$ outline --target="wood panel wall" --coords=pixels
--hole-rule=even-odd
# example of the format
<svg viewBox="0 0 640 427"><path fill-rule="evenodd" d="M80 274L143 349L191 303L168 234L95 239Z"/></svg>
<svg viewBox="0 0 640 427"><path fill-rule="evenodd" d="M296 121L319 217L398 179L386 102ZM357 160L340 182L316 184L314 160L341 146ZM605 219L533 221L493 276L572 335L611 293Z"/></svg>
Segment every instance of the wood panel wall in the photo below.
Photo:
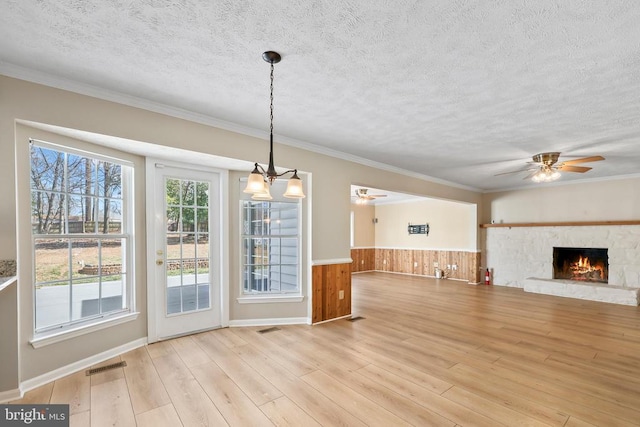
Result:
<svg viewBox="0 0 640 427"><path fill-rule="evenodd" d="M317 265L312 267L312 291L313 295L312 304L312 323L333 319L351 314L351 263L345 263L341 264ZM340 291L344 291L344 298L340 299Z"/></svg>
<svg viewBox="0 0 640 427"><path fill-rule="evenodd" d="M384 271L429 276L435 276L435 262L442 269L446 269L448 265L457 265L457 270L449 269L448 278L466 280L472 283L479 283L481 275L480 269L481 261L481 254L477 252L398 249L364 248L351 250L352 266L352 272L369 271Z"/></svg>
<svg viewBox="0 0 640 427"><path fill-rule="evenodd" d="M375 262L375 248L360 248L356 249L351 249L351 257L353 261L351 267L351 271L354 272L371 271L376 269Z"/></svg>

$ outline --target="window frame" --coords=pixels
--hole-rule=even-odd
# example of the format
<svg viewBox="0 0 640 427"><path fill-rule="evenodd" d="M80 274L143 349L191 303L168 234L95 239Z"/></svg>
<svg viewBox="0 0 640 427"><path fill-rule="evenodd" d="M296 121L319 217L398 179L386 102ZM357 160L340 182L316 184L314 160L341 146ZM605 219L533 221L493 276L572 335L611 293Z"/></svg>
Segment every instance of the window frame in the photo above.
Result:
<svg viewBox="0 0 640 427"><path fill-rule="evenodd" d="M31 154L32 146L39 147L93 160L106 162L119 165L121 173L121 226L120 233L98 233L96 229L93 233L73 233L69 232L54 234L36 234L31 226L33 210L29 209L31 265L32 283L31 287L32 299L32 329L33 339L29 342L36 348L136 319L139 314L136 310L135 292L134 243L134 179L135 167L133 162L117 157L106 155L96 151L82 149L66 144L61 144L34 138L29 138L29 155L28 168L31 172ZM123 241L122 256L124 276L122 280L124 308L75 320L70 318L65 322L38 328L36 324L37 309L36 280L36 269L37 263L35 242L39 239L55 237L66 240L71 244L75 239L82 238L97 240L119 240ZM29 201L33 194L31 177L29 175ZM67 197L69 192L66 187L61 193ZM95 195L90 196L98 200L106 196ZM72 287L73 281L71 274L68 279L68 283ZM73 260L66 257L70 267ZM65 186L68 181L68 175L64 177ZM69 300L67 308L71 307L73 301Z"/></svg>
<svg viewBox="0 0 640 427"><path fill-rule="evenodd" d="M240 191L239 210L238 216L239 220L239 296L237 299L238 303L299 302L303 300L303 282L302 271L303 261L302 257L303 251L303 208L301 199L292 199L286 198L276 195L284 193L286 186L286 182L274 182L271 188L271 192L273 199L269 201L260 201L252 200L250 194L242 193L243 183L241 179ZM287 235L274 234L262 234L256 237L268 238L271 236L278 238L296 239L296 291L246 291L244 286L245 280L246 266L245 239L249 238L256 235L250 234L245 234L244 231L245 202L266 203L285 203L295 207L296 215L296 235L286 234ZM284 264L273 264L279 266L286 265L292 265L288 263Z"/></svg>

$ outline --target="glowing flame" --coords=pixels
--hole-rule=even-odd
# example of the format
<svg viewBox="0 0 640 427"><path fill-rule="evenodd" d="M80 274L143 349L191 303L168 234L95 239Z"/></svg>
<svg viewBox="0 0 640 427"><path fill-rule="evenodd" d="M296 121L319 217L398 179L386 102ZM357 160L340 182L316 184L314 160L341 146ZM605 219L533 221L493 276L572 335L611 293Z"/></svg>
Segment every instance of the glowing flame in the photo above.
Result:
<svg viewBox="0 0 640 427"><path fill-rule="evenodd" d="M591 266L588 258L580 256L578 262L578 267L583 268L581 269L591 270Z"/></svg>

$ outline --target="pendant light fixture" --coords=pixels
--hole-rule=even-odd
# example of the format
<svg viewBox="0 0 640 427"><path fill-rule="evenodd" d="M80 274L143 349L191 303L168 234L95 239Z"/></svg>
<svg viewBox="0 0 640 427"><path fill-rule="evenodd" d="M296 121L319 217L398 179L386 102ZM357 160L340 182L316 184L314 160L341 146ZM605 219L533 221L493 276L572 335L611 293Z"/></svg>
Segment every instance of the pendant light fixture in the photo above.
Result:
<svg viewBox="0 0 640 427"><path fill-rule="evenodd" d="M302 182L297 173L297 169L288 170L279 174L276 171L273 158L273 92L274 70L274 64L279 63L281 59L281 55L273 51L266 51L262 56L264 60L270 64L271 73L270 74L270 144L269 163L266 171L259 163L255 163L254 169L249 175L244 193L252 194L252 200L271 200L272 198L269 189L270 185L278 178L290 173L293 174L289 180L284 196L288 198L305 198L302 186Z"/></svg>

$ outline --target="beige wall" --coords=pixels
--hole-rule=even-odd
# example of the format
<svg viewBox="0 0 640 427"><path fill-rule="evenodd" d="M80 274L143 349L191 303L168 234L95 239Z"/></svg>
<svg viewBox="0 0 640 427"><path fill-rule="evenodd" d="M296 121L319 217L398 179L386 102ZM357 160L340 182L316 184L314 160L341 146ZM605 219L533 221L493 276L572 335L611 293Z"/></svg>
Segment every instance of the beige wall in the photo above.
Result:
<svg viewBox="0 0 640 427"><path fill-rule="evenodd" d="M497 223L528 222L583 221L628 220L640 220L640 177L632 178L602 181L578 184L570 184L555 186L547 186L543 184L536 188L484 194L481 222L489 224L492 220Z"/></svg>
<svg viewBox="0 0 640 427"><path fill-rule="evenodd" d="M477 223L476 218L476 205L467 204L435 199L426 199L420 201L396 204L388 204L376 205L375 212L378 222L375 227L375 247L384 248L430 249L443 250L476 250ZM409 235L407 229L408 223L415 224L429 224L430 228L428 236L418 234Z"/></svg>
<svg viewBox="0 0 640 427"><path fill-rule="evenodd" d="M353 203L350 208L354 214L354 248L366 248L375 247L375 227L373 221L375 217L375 206L367 204L357 204Z"/></svg>
<svg viewBox="0 0 640 427"><path fill-rule="evenodd" d="M17 120L40 123L155 144L171 156L173 147L247 161L266 160L268 156L268 145L264 140L146 110L6 77L0 76L0 145L3 154L0 158L0 178L4 184L0 188L0 259L18 259L20 286L20 322L21 380L28 379L146 336L146 275L144 271L146 247L144 239L144 165L136 170L137 224L136 248L138 252L136 283L141 316L137 321L34 350L28 343L32 329L31 266L25 253L29 245L18 245L16 227L16 163L19 172L28 167L23 148L16 149L16 144L25 144L24 136L16 133ZM309 259L316 261L346 259L350 258L350 184L364 182L374 187L426 196L480 203L481 195L475 192L417 179L292 147L276 144L275 151L278 166L294 167L310 173L307 204L313 222ZM233 318L261 318L311 316L305 301L299 305L264 304L258 308L255 304L230 309ZM238 249L231 238L229 271L230 283L222 285L238 289L237 258ZM230 197L229 217L237 217L237 203ZM230 178L229 187L231 196L237 189L237 181ZM23 198L27 187L22 183L19 191ZM6 366L2 368L17 371L17 367ZM28 242L29 236L22 233L21 238Z"/></svg>

